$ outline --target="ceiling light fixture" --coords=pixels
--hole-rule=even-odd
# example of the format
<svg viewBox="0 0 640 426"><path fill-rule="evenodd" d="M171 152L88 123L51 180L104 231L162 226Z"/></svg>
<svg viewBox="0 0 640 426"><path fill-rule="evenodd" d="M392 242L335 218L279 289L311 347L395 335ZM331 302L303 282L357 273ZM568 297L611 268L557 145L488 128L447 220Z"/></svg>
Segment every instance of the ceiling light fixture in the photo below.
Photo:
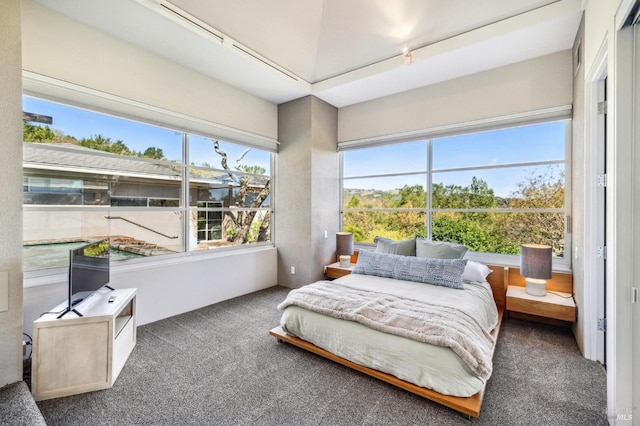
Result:
<svg viewBox="0 0 640 426"><path fill-rule="evenodd" d="M405 59L404 60L405 64L409 65L413 62L413 58L412 51L406 46L402 48L402 53Z"/></svg>

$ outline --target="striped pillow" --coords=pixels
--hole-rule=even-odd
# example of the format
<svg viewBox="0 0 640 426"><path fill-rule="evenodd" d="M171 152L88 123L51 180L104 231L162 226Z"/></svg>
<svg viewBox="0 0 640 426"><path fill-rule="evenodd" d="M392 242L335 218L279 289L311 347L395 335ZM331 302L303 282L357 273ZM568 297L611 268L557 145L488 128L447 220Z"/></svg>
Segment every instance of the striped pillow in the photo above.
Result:
<svg viewBox="0 0 640 426"><path fill-rule="evenodd" d="M467 262L467 259L445 259L421 258L410 256L405 256L360 250L357 263L353 270L353 274L360 274L378 276L388 278L425 283L458 289L464 289L462 276Z"/></svg>

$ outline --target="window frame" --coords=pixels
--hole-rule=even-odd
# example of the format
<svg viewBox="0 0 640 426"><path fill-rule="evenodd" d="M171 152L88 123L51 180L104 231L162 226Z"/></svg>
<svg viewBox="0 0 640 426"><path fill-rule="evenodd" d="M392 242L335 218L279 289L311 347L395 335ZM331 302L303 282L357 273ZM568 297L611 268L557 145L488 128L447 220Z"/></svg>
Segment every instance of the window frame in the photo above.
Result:
<svg viewBox="0 0 640 426"><path fill-rule="evenodd" d="M433 214L441 212L453 212L472 213L477 212L500 213L564 213L565 222L564 235L564 257L553 257L553 269L561 271L570 271L572 264L571 255L573 251L572 245L571 180L572 161L571 157L572 123L570 117L552 117L541 120L527 120L520 122L505 121L504 125L486 128L480 127L471 130L465 125L451 127L449 131L428 137L408 139L399 135L397 139L386 137L384 141L373 142L364 140L359 143L343 143L340 151L340 229L344 230L344 214L351 212L379 212L383 211L404 212L424 212L427 217L427 238L431 238ZM497 208L493 209L486 208L454 209L433 207L432 192L434 174L441 173L482 170L491 170L514 167L549 165L564 164L564 208L522 209ZM530 126L553 122L564 122L564 160L551 160L527 162L509 163L494 165L455 167L440 169L433 168L433 142L438 139L459 136L471 133L495 131L516 127ZM418 174L426 174L426 183L425 191L427 195L426 208L395 209L381 208L345 208L344 190L346 181L380 177L409 176ZM353 151L410 142L419 142L420 140L427 144L426 172L417 172L413 171L370 175L344 176L344 150ZM466 257L475 261L513 266L519 266L521 256L506 254L469 251ZM371 243L356 243L356 246L365 249L372 249L375 245Z"/></svg>
<svg viewBox="0 0 640 426"><path fill-rule="evenodd" d="M176 164L182 166L181 178L180 207L151 207L147 196L147 207L126 206L122 207L101 206L111 211L173 211L188 219L195 207L189 204L189 171L191 166L188 162L188 135L196 135L266 152L269 156L270 168L266 176L270 183L270 202L268 207L261 207L255 210L268 210L270 215L269 224L270 237L268 241L220 247L210 250L191 250L189 240L196 236L190 235L189 220L182 220L181 228L183 243L181 252L119 261L111 267L117 270L139 264L152 268L155 263L175 259L217 257L230 251L249 250L257 250L275 246L273 229L274 221L274 212L275 158L278 142L272 139L209 122L104 93L52 79L38 77L34 80L46 80L43 91L23 90L23 96L58 104L72 108L85 110L99 114L105 114L120 119L128 120L181 133L182 153L182 161ZM25 278L45 282L65 272L67 267L52 267L24 271ZM53 211L88 211L96 207L80 205L76 206L50 205L46 206L32 205L23 205L23 211L41 211L45 209ZM48 92L65 93L69 97L51 96ZM240 136L238 140L228 137L234 135ZM159 122L164 117L168 123ZM247 208L242 211L252 210Z"/></svg>

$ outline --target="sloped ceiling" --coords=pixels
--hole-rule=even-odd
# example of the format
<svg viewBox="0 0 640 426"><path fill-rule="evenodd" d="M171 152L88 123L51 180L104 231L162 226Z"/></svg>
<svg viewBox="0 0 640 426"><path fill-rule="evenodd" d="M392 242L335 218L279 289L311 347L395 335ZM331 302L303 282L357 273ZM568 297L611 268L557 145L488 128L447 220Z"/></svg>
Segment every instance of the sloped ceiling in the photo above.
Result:
<svg viewBox="0 0 640 426"><path fill-rule="evenodd" d="M570 48L573 43L582 12L580 0L327 0L109 0L36 0L41 4L82 22L277 104L312 94L338 107L364 101ZM412 53L410 59L404 56L401 49L406 46Z"/></svg>

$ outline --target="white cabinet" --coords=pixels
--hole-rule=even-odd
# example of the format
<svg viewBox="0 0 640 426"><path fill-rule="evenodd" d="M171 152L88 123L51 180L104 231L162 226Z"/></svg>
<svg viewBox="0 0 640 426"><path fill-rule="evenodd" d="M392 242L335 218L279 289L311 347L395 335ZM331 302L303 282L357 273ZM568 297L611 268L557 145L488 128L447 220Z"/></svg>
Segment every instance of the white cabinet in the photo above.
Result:
<svg viewBox="0 0 640 426"><path fill-rule="evenodd" d="M74 311L57 320L57 313L65 308L66 302L53 309L51 314L45 314L33 323L32 390L35 401L65 396L112 387L136 343L136 289L101 289L74 307L83 316L78 316Z"/></svg>

